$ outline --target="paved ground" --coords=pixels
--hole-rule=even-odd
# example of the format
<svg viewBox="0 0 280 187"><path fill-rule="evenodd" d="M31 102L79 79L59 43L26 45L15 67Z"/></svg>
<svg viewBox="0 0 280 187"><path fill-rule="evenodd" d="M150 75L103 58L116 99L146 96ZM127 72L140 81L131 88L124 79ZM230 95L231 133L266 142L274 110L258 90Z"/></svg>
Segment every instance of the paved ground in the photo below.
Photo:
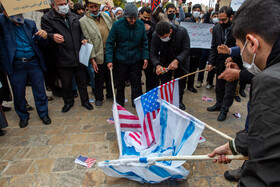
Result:
<svg viewBox="0 0 280 187"><path fill-rule="evenodd" d="M9 124L6 135L0 138L0 186L65 186L69 187L84 186L142 186L142 184L124 179L108 177L95 164L91 169L75 164L74 160L77 156L82 155L95 158L99 161L118 158L118 150L114 126L105 121L112 116L111 107L113 102L105 100L102 108L88 111L82 107L79 98L75 99L75 105L69 112L65 114L60 111L64 103L61 98L54 97L54 100L49 102L49 112L52 120L52 124L48 126L43 125L36 112L32 110L31 114L30 125L24 129L20 129L18 125L19 120L14 110L6 113ZM233 137L236 131L243 129L246 115L246 104L249 98L243 99L241 103L234 102L228 115L228 119L224 122L217 122L218 112L210 113L206 111L206 107L213 105L214 102L201 101L202 96L206 96L211 98L215 98L214 89L207 91L204 84L197 94L186 91L184 97L184 102L187 108L186 111L208 124ZM157 186L236 186L236 183L231 183L226 181L223 176L224 171L240 166L242 162L234 161L228 165L215 164L209 161L201 162L189 162L184 165L190 172L188 179L181 182L169 181L160 184ZM213 150L216 146L221 145L227 142L225 139L206 129L203 134L207 141L199 145L195 154L206 154ZM131 107L130 94L130 89L126 88L128 102L125 107L134 114L135 110ZM34 103L30 87L27 88L27 99L33 107ZM239 119L235 118L232 114L240 111L242 117ZM92 94L89 95L93 98Z"/></svg>

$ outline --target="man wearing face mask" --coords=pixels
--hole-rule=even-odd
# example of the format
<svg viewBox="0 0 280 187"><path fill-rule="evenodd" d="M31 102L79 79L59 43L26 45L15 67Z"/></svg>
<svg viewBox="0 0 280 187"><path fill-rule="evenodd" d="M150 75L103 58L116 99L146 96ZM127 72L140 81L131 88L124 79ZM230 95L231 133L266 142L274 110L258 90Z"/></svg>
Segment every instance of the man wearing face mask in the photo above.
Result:
<svg viewBox="0 0 280 187"><path fill-rule="evenodd" d="M178 78L188 72L188 67L187 63L190 52L190 41L188 33L186 29L180 26L163 21L160 21L156 26L156 32L153 33L151 48L151 60L153 64L156 69L156 74L160 76L161 84L171 81L173 72L174 72L174 78ZM179 105L180 109L185 110L185 106L183 103L183 97L184 91L186 84L186 79L181 79L183 80L179 80ZM170 70L163 74L161 74L163 67L167 68Z"/></svg>
<svg viewBox="0 0 280 187"><path fill-rule="evenodd" d="M182 0L178 0L178 6L179 4L178 10L179 8L179 15L177 20L176 17L176 8L174 5L174 4L168 2L168 0L163 0L158 6L155 10L152 16L156 22L157 23L162 20L164 20L173 24L175 24L179 25L181 20L182 22L185 18L185 14L183 9L181 5L182 5Z"/></svg>
<svg viewBox="0 0 280 187"><path fill-rule="evenodd" d="M155 30L155 25L152 21L151 18L151 14L152 12L150 8L146 6L145 6L140 10L139 15L139 19L144 23L146 32L148 39L149 51L151 48L151 44L152 36ZM154 68L151 61L149 60L147 68L144 70L146 79L146 92L150 91L151 90L157 86L158 80L157 82L157 77L154 71Z"/></svg>
<svg viewBox="0 0 280 187"><path fill-rule="evenodd" d="M232 25L230 20L233 16L233 11L231 7L225 6L220 9L218 16L219 16L220 23L216 25L213 29L212 43L209 57L208 62L208 67L211 72L213 66L216 66L216 72L217 76L216 83L216 103L213 107L208 107L207 110L211 112L214 111L221 111L217 119L218 121L222 121L226 120L227 114L233 102L236 88L238 81L228 82L224 80L218 79L219 75L225 70L225 62L229 55L219 54L218 53L217 47L224 44L230 47L234 47L236 42L232 34Z"/></svg>
<svg viewBox="0 0 280 187"><path fill-rule="evenodd" d="M52 9L42 17L41 23L41 27L48 32L48 37L51 42L54 58L54 59L58 74L62 82L64 105L62 109L62 113L68 112L74 104L74 99L72 89L72 78L74 74L76 79L82 105L88 110L92 110L93 108L89 101L87 89L87 67L79 63L79 52L82 44L86 45L87 41L81 32L79 21L79 16L69 11L69 6L67 0L52 0Z"/></svg>
<svg viewBox="0 0 280 187"><path fill-rule="evenodd" d="M111 5L107 4L108 10L110 12L111 18L106 12L101 12L97 3L90 2L86 0L86 4L89 10L84 17L80 19L80 23L82 31L84 35L87 39L90 44L93 44L93 48L91 52L90 58L90 62L95 73L95 100L96 98L95 104L98 108L102 106L102 102L104 98L103 92L103 88L104 80L106 80L106 87L107 93L106 98L109 99L113 98L110 75L105 63L104 64L105 54L105 49L106 43L110 30L115 19L112 10Z"/></svg>
<svg viewBox="0 0 280 187"><path fill-rule="evenodd" d="M279 160L280 130L279 126L280 114L280 103L279 105L280 95L279 91L280 87L280 23L279 16L280 2L277 0L269 0L265 1L259 0L246 0L238 10L235 16L233 31L237 41L236 43L240 48L245 68L251 73L255 75L252 81L250 92L250 102L251 100L249 115L249 132L241 131L236 134L236 138L228 143L215 149L209 156L219 155L218 163L228 163L231 161L225 156L228 154L241 154L250 158L245 164L238 185L239 186L279 186L280 182L279 173L280 169Z"/></svg>
<svg viewBox="0 0 280 187"><path fill-rule="evenodd" d="M116 98L118 104L124 106L125 98L124 92L125 86L125 80L129 79L131 82L131 88L132 92L131 94L132 106L135 107L134 103L134 99L141 95L142 95L141 76L141 70L146 68L148 64L149 56L148 41L145 27L143 22L137 19L138 15L138 11L136 5L132 3L127 3L124 10L124 18L121 19L115 22L114 23L107 39L105 51L105 61L109 69L113 69L113 57L114 47L116 51L115 55L116 63L114 61L114 67L116 74L117 95Z"/></svg>
<svg viewBox="0 0 280 187"><path fill-rule="evenodd" d="M19 125L21 129L28 126L29 117L30 115L27 110L25 96L26 82L29 77L32 89L38 115L42 119L43 123L47 125L51 123L51 120L48 115L48 102L44 85L44 77L43 73L46 69L42 53L38 46L43 47L48 44L47 33L45 30L38 30L34 21L23 18L22 14L11 16L9 17L0 3L0 9L3 9L3 13L0 13L0 69L8 75L12 89L14 98L14 104L15 110L20 119Z"/></svg>

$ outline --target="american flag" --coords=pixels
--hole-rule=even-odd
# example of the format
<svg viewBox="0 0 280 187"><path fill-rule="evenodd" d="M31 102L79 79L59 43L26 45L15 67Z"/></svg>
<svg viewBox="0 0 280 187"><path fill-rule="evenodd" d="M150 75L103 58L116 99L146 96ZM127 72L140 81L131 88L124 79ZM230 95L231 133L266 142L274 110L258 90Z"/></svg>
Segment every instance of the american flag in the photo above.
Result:
<svg viewBox="0 0 280 187"><path fill-rule="evenodd" d="M140 132L142 131L140 121L139 123L139 118L131 113L121 106L119 105L117 105L117 108L119 116L120 130L123 132L129 131L136 132Z"/></svg>
<svg viewBox="0 0 280 187"><path fill-rule="evenodd" d="M175 79L156 88L139 97L139 98L135 99L136 108L142 127L142 135L140 139L142 146L148 147L153 144L155 140L155 136L153 126L153 122L152 122L156 117L159 112L160 108L160 105L157 100L162 99L178 107L179 105L179 89L178 85L179 79Z"/></svg>
<svg viewBox="0 0 280 187"><path fill-rule="evenodd" d="M76 157L75 163L76 163L83 165L88 167L86 168L90 168L96 161L96 159L86 157L80 156L77 158Z"/></svg>

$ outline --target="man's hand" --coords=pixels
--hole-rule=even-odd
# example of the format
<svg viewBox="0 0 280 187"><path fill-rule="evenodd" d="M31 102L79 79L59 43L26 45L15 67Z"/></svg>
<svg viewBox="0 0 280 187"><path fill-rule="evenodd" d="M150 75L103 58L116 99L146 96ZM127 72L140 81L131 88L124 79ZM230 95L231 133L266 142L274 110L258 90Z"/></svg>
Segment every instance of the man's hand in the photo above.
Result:
<svg viewBox="0 0 280 187"><path fill-rule="evenodd" d="M176 59L172 61L167 68L168 69L172 70L176 70L178 67L179 62L178 61L177 59Z"/></svg>
<svg viewBox="0 0 280 187"><path fill-rule="evenodd" d="M226 62L226 69L233 69L240 70L240 69L236 63L232 62Z"/></svg>
<svg viewBox="0 0 280 187"><path fill-rule="evenodd" d="M111 12L112 11L112 7L110 3L109 2L105 2L105 4L108 8L108 11Z"/></svg>
<svg viewBox="0 0 280 187"><path fill-rule="evenodd" d="M156 68L156 74L159 75L163 72L162 71L163 67L161 65L157 65Z"/></svg>
<svg viewBox="0 0 280 187"><path fill-rule="evenodd" d="M208 72L212 71L213 67L212 65L207 65L206 69L208 70L206 71L210 71Z"/></svg>
<svg viewBox="0 0 280 187"><path fill-rule="evenodd" d="M189 2L188 5L188 7L191 7L192 3L193 2Z"/></svg>
<svg viewBox="0 0 280 187"><path fill-rule="evenodd" d="M111 62L110 61L107 65L107 66L109 70L112 69L113 69L113 63Z"/></svg>
<svg viewBox="0 0 280 187"><path fill-rule="evenodd" d="M145 30L148 31L150 30L151 26L149 24L145 24Z"/></svg>
<svg viewBox="0 0 280 187"><path fill-rule="evenodd" d="M210 33L213 34L213 28L214 27L210 28Z"/></svg>
<svg viewBox="0 0 280 187"><path fill-rule="evenodd" d="M58 34L54 34L53 37L54 41L59 44L63 42L64 42L64 37L62 35Z"/></svg>
<svg viewBox="0 0 280 187"><path fill-rule="evenodd" d="M212 153L208 154L209 157L213 157L217 155L219 156L218 159L219 160L214 160L214 164L215 163L218 161L219 163L223 163L226 164L231 162L231 160L225 157L227 156L224 155L232 155L232 153L229 146L229 143L228 143L226 144L225 144L215 149Z"/></svg>
<svg viewBox="0 0 280 187"><path fill-rule="evenodd" d="M218 53L221 54L229 54L230 53L230 49L227 45L221 44L221 45L217 47Z"/></svg>
<svg viewBox="0 0 280 187"><path fill-rule="evenodd" d="M225 64L230 63L228 62L233 62L234 64L234 62L232 58L233 57L228 57L225 62Z"/></svg>
<svg viewBox="0 0 280 187"><path fill-rule="evenodd" d="M37 35L45 39L47 39L47 32L44 30L40 30L36 33L34 34Z"/></svg>
<svg viewBox="0 0 280 187"><path fill-rule="evenodd" d="M214 8L210 7L209 10L210 13L214 11Z"/></svg>
<svg viewBox="0 0 280 187"><path fill-rule="evenodd" d="M148 65L148 60L145 59L144 62L143 69L146 69Z"/></svg>
<svg viewBox="0 0 280 187"><path fill-rule="evenodd" d="M222 73L221 74L218 78L219 79L223 79L227 81L227 82L231 82L239 79L239 76L240 70L232 69L227 69Z"/></svg>
<svg viewBox="0 0 280 187"><path fill-rule="evenodd" d="M85 39L80 42L84 45L87 45L85 44L89 42Z"/></svg>
<svg viewBox="0 0 280 187"><path fill-rule="evenodd" d="M91 60L92 66L95 72L98 73L98 69L99 71L98 66L95 60L94 59L93 57Z"/></svg>

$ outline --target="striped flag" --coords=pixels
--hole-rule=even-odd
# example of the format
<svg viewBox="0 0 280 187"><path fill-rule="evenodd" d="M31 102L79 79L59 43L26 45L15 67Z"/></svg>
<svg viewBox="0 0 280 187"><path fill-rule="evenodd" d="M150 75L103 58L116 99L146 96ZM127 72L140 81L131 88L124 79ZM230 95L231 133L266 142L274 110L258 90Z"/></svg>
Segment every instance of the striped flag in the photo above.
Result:
<svg viewBox="0 0 280 187"><path fill-rule="evenodd" d="M140 121L139 123L139 118L128 111L120 105L117 105L117 108L119 116L120 128L121 132L131 131L132 132L140 132L142 131Z"/></svg>
<svg viewBox="0 0 280 187"><path fill-rule="evenodd" d="M135 99L134 101L139 118L142 128L142 135L140 139L143 148L150 147L154 142L155 144L155 136L153 124L153 121L156 117L159 112L160 108L160 103L159 105L158 99L162 99L178 107L179 107L179 87L178 85L179 79L175 79L158 87Z"/></svg>

